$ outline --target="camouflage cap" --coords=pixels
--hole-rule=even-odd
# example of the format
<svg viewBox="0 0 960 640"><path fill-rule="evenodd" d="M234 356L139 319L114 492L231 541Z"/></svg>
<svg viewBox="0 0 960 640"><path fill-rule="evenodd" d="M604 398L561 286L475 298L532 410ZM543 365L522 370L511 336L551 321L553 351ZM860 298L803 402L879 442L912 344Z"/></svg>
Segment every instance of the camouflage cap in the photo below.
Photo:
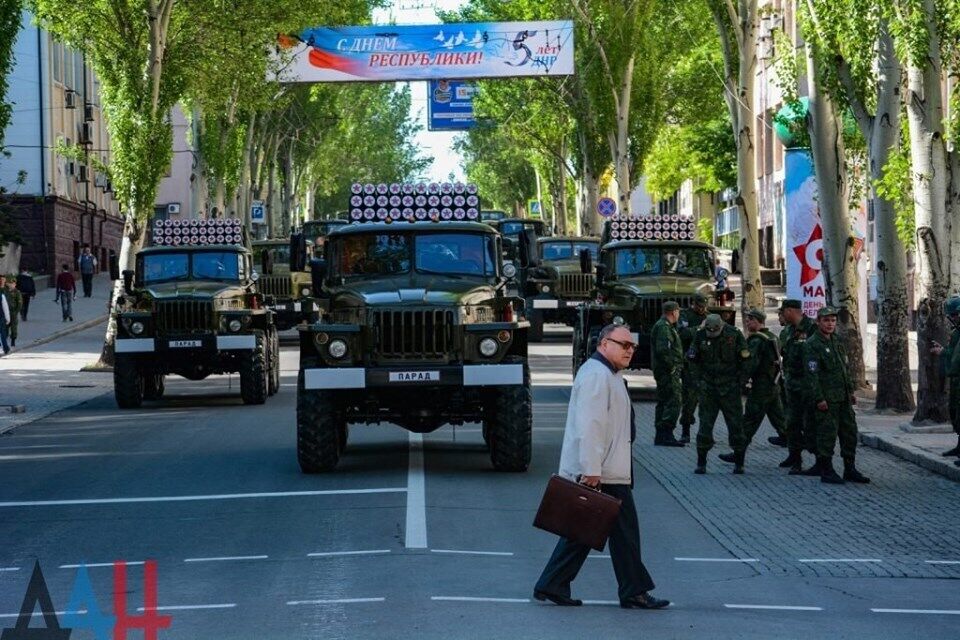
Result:
<svg viewBox="0 0 960 640"><path fill-rule="evenodd" d="M681 308L678 303L674 301L665 301L662 306L663 313L668 313L673 311L677 311Z"/></svg>
<svg viewBox="0 0 960 640"><path fill-rule="evenodd" d="M756 308L752 308L746 312L746 316L757 320L758 322L763 323L766 321L766 313L761 309Z"/></svg>
<svg viewBox="0 0 960 640"><path fill-rule="evenodd" d="M709 314L705 319L703 325L706 332L709 336L714 337L721 333L725 324L722 318L716 314Z"/></svg>
<svg viewBox="0 0 960 640"><path fill-rule="evenodd" d="M781 311L792 308L798 309L802 309L802 304L800 300L796 299L784 299L781 304L780 309Z"/></svg>
<svg viewBox="0 0 960 640"><path fill-rule="evenodd" d="M824 306L818 310L817 314L817 318L821 318L831 316L837 316L838 312L837 309L831 306Z"/></svg>
<svg viewBox="0 0 960 640"><path fill-rule="evenodd" d="M706 305L708 301L707 297L701 293L695 293L692 299L693 303L699 305Z"/></svg>

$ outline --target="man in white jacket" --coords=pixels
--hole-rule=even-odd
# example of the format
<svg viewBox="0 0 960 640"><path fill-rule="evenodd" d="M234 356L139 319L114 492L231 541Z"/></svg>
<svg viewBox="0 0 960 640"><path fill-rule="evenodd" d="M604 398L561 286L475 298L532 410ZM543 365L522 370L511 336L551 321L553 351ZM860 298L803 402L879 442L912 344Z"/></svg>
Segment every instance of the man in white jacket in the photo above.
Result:
<svg viewBox="0 0 960 640"><path fill-rule="evenodd" d="M660 609L669 605L669 601L656 598L649 594L654 584L641 559L639 524L632 495L632 451L633 427L632 404L621 371L628 366L637 346L627 325L609 325L601 330L597 352L581 366L574 381L569 405L559 472L561 476L598 489L622 501L621 509L609 539L610 554L619 586L620 606L626 608ZM590 547L561 538L534 588L535 600L548 600L562 606L580 606L582 601L571 597L570 586L588 555Z"/></svg>
<svg viewBox="0 0 960 640"><path fill-rule="evenodd" d="M8 341L9 330L12 320L11 311L6 294L5 280L5 276L0 273L0 350L4 356L11 350Z"/></svg>

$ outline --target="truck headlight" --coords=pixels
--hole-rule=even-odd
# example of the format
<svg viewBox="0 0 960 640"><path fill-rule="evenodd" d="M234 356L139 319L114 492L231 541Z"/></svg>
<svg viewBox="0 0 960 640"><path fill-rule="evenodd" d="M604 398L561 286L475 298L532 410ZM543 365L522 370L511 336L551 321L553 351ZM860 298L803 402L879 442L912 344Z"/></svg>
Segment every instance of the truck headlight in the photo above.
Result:
<svg viewBox="0 0 960 640"><path fill-rule="evenodd" d="M335 339L328 344L328 352L330 356L336 359L341 359L347 354L347 345L343 340Z"/></svg>
<svg viewBox="0 0 960 640"><path fill-rule="evenodd" d="M241 321L238 319L233 319L228 322L228 327L231 332L238 332L242 325Z"/></svg>
<svg viewBox="0 0 960 640"><path fill-rule="evenodd" d="M138 321L134 321L130 326L130 330L132 334L138 335L142 334L144 330L144 324Z"/></svg>
<svg viewBox="0 0 960 640"><path fill-rule="evenodd" d="M626 324L622 316L615 316L612 321L612 324L619 326Z"/></svg>
<svg viewBox="0 0 960 640"><path fill-rule="evenodd" d="M488 337L481 340L479 344L479 350L482 355L486 357L491 357L497 353L498 345L496 340Z"/></svg>
<svg viewBox="0 0 960 640"><path fill-rule="evenodd" d="M541 286L541 291L544 293L550 293L551 289L550 285L545 284Z"/></svg>
<svg viewBox="0 0 960 640"><path fill-rule="evenodd" d="M303 287L300 292L302 296L306 297L310 295L311 291L312 290L308 287Z"/></svg>

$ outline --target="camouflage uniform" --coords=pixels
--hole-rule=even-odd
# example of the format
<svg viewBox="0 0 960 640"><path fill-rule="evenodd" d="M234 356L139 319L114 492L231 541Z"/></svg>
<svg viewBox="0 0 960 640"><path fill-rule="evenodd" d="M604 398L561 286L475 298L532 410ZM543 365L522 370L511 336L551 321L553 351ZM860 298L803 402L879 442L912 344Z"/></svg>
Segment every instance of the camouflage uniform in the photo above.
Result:
<svg viewBox="0 0 960 640"><path fill-rule="evenodd" d="M7 287L4 293L6 294L11 315L9 330L10 345L14 346L18 337L18 326L20 318L20 313L23 306L23 297L19 290Z"/></svg>
<svg viewBox="0 0 960 640"><path fill-rule="evenodd" d="M692 372L690 363L684 359L681 375L682 389L682 408L680 418L680 423L685 434L689 434L689 427L694 423L694 417L697 406L698 394L696 380ZM706 314L701 315L691 308L686 308L681 311L678 329L684 353L690 348L697 330L705 319Z"/></svg>
<svg viewBox="0 0 960 640"><path fill-rule="evenodd" d="M746 381L747 365L750 355L744 336L737 328L724 324L716 338L708 335L706 323L696 333L687 355L697 379L699 390L699 427L696 439L698 455L698 474L707 454L714 444L713 429L718 413L722 412L727 427L729 443L735 454L742 455L747 443L743 433L743 409L741 397L741 389Z"/></svg>
<svg viewBox="0 0 960 640"><path fill-rule="evenodd" d="M960 326L954 326L950 336L949 342L940 356L942 365L949 384L949 415L954 432L958 434L958 446L942 454L945 456L960 455ZM960 300L951 299L947 308L948 315L952 310L951 303L960 308ZM956 464L960 467L960 461Z"/></svg>
<svg viewBox="0 0 960 640"><path fill-rule="evenodd" d="M789 325L782 330L780 335L782 362L786 395L786 428L789 452L798 456L803 449L816 455L816 445L814 421L811 403L805 400L803 379L805 365L803 355L804 345L808 338L817 332L816 323L805 314L797 327Z"/></svg>
<svg viewBox="0 0 960 640"><path fill-rule="evenodd" d="M674 430L680 414L681 404L681 371L684 361L681 339L674 325L662 317L653 326L650 337L652 362L652 367L657 387L657 401L655 411L655 426L658 438Z"/></svg>
<svg viewBox="0 0 960 640"><path fill-rule="evenodd" d="M780 392L780 357L778 339L765 327L747 338L747 343L751 356L747 369L751 384L744 410L744 436L749 445L766 415L778 435L785 436L785 417Z"/></svg>

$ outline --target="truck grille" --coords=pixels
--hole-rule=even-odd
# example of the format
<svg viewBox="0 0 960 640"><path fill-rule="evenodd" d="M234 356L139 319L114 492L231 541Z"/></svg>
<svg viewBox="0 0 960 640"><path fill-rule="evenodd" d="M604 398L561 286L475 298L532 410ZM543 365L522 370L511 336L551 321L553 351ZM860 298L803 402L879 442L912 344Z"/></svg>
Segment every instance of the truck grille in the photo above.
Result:
<svg viewBox="0 0 960 640"><path fill-rule="evenodd" d="M213 331L214 327L213 307L212 301L184 300L174 300L170 301L157 301L156 312L157 329L159 333L164 334L191 333Z"/></svg>
<svg viewBox="0 0 960 640"><path fill-rule="evenodd" d="M674 301L678 303L681 309L689 307L692 303L692 296L663 296L657 297L642 298L639 302L639 311L641 315L641 325L648 332L653 325L663 314L662 305L668 301Z"/></svg>
<svg viewBox="0 0 960 640"><path fill-rule="evenodd" d="M261 293L265 295L279 297L291 297L291 277L288 275L264 275L258 280L257 285Z"/></svg>
<svg viewBox="0 0 960 640"><path fill-rule="evenodd" d="M560 274L557 294L562 297L577 298L588 298L592 291L594 286L594 277L590 274L568 273Z"/></svg>
<svg viewBox="0 0 960 640"><path fill-rule="evenodd" d="M377 341L376 351L378 356L385 359L403 359L434 360L447 359L453 347L453 338L454 316L452 310L382 310L374 312L374 329Z"/></svg>

